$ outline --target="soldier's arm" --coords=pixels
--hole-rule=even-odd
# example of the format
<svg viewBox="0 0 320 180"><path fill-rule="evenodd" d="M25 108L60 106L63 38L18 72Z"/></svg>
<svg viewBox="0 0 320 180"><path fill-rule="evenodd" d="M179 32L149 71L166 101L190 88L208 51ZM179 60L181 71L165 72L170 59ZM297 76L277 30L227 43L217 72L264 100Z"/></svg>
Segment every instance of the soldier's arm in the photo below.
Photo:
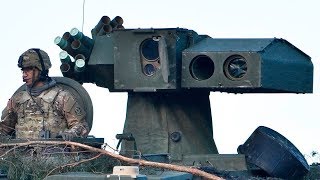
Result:
<svg viewBox="0 0 320 180"><path fill-rule="evenodd" d="M15 104L14 98L10 98L7 104L7 105L2 112L2 114L0 124L0 135L11 135L13 131L14 133L16 122L17 124L17 119L16 106L15 108L16 102Z"/></svg>
<svg viewBox="0 0 320 180"><path fill-rule="evenodd" d="M69 129L65 130L66 133L70 133L76 136L77 137L85 137L87 136L89 132L89 128L87 123L85 119L86 115L86 113L83 107L78 103L70 92L64 91L64 93L59 94L63 94L62 103L62 111L65 118L67 122L68 128Z"/></svg>

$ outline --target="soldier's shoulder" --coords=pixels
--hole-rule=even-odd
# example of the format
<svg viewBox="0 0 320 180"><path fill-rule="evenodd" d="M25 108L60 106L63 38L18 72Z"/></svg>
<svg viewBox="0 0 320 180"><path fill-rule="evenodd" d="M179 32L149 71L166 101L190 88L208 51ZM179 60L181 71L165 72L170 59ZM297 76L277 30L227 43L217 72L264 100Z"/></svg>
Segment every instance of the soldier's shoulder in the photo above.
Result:
<svg viewBox="0 0 320 180"><path fill-rule="evenodd" d="M11 98L14 102L18 103L22 103L30 99L30 96L26 90L21 90L23 91L20 91L14 94L13 95Z"/></svg>
<svg viewBox="0 0 320 180"><path fill-rule="evenodd" d="M43 100L47 102L51 102L54 101L61 91L63 91L59 86L55 86L51 88L46 90L40 95Z"/></svg>
<svg viewBox="0 0 320 180"><path fill-rule="evenodd" d="M73 97L74 96L72 92L66 88L63 87L59 85L58 85L54 88L56 89L54 90L59 92L59 96L64 97Z"/></svg>
<svg viewBox="0 0 320 180"><path fill-rule="evenodd" d="M58 92L56 100L61 103L72 102L74 102L76 99L73 93L67 88L65 88L61 86L57 85L55 91Z"/></svg>

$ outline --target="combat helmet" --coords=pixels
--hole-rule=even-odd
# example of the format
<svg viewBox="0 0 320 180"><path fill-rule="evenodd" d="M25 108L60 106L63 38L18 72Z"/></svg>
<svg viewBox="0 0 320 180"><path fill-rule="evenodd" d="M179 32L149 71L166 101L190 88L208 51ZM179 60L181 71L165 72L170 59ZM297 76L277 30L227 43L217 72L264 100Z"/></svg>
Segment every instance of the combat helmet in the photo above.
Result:
<svg viewBox="0 0 320 180"><path fill-rule="evenodd" d="M18 67L21 68L34 67L38 68L41 72L48 71L50 67L51 68L52 65L51 64L50 59L47 53L44 51L40 49L35 48L29 49L20 55L18 62Z"/></svg>

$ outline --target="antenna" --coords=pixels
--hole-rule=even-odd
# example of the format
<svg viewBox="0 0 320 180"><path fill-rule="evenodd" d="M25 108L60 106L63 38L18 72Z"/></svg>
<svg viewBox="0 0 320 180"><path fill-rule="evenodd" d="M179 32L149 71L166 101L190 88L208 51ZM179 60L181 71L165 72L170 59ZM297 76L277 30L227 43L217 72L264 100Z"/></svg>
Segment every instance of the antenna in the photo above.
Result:
<svg viewBox="0 0 320 180"><path fill-rule="evenodd" d="M83 8L82 21L82 30L81 31L83 32L84 23L85 11L85 0L83 0Z"/></svg>

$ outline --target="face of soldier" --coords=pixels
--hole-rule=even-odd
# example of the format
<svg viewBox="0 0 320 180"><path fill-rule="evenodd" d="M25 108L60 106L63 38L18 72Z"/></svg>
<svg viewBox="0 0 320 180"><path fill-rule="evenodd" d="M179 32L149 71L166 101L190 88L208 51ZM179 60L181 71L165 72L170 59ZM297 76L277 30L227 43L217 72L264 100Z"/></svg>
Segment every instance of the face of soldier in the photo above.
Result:
<svg viewBox="0 0 320 180"><path fill-rule="evenodd" d="M26 67L28 68L23 68L22 70L23 78L23 82L25 82L27 86L28 86L32 85L33 82L38 79L38 77L40 73L40 72L37 68L31 67ZM35 86L37 86L37 84L33 85Z"/></svg>

